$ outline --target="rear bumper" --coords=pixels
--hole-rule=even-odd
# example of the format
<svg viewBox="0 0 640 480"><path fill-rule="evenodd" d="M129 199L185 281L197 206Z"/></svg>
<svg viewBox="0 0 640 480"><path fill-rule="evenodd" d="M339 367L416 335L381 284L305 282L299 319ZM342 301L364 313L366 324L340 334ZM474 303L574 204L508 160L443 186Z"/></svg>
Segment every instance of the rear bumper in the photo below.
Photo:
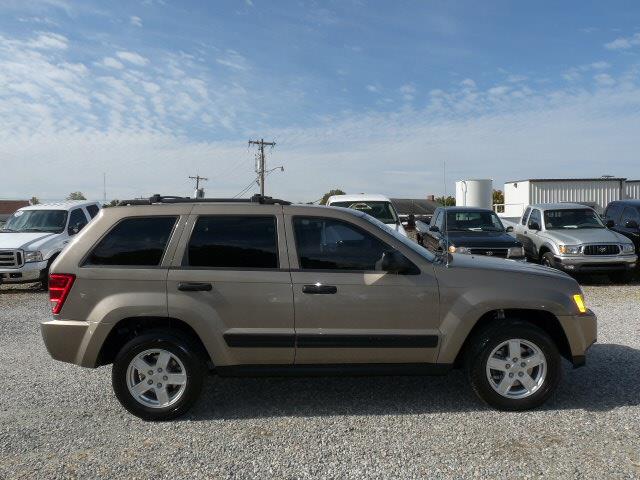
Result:
<svg viewBox="0 0 640 480"><path fill-rule="evenodd" d="M612 272L621 271L629 271L635 269L637 262L637 256L633 255L601 256L603 257L593 256L561 257L556 255L554 258L554 267L567 272L582 273Z"/></svg>
<svg viewBox="0 0 640 480"><path fill-rule="evenodd" d="M570 316L566 316L558 317L567 337L569 343L572 365L576 368L586 365L586 355L587 351L597 340L597 316L589 309L587 313Z"/></svg>
<svg viewBox="0 0 640 480"><path fill-rule="evenodd" d="M112 326L99 323L93 323L84 321L62 320L53 319L39 323L44 343L51 357L56 360L91 368L96 367L100 350Z"/></svg>
<svg viewBox="0 0 640 480"><path fill-rule="evenodd" d="M33 262L25 263L21 268L0 268L0 283L5 284L9 284L30 283L39 281L41 277L42 272L46 270L47 266L47 261L41 262Z"/></svg>

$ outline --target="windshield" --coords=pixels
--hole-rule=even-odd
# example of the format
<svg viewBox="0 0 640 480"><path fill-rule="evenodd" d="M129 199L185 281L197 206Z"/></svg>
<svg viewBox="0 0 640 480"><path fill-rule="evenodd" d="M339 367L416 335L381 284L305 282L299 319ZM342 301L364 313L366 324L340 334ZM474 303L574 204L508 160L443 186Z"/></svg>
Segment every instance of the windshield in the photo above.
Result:
<svg viewBox="0 0 640 480"><path fill-rule="evenodd" d="M606 228L602 223L596 213L590 209L562 209L560 210L549 210L544 212L544 218L546 229L550 230L559 229L576 229L599 228Z"/></svg>
<svg viewBox="0 0 640 480"><path fill-rule="evenodd" d="M3 232L44 232L59 233L63 231L65 227L67 218L67 212L63 210L28 210L24 211L17 211L11 216L2 229Z"/></svg>
<svg viewBox="0 0 640 480"><path fill-rule="evenodd" d="M474 211L451 211L447 213L447 221L446 230L451 231L491 232L503 232L504 228L500 220L494 212Z"/></svg>
<svg viewBox="0 0 640 480"><path fill-rule="evenodd" d="M359 201L355 202L351 201L345 201L341 202L334 202L330 204L330 206L343 207L361 211L369 215L386 224L398 223L398 219L395 210L390 202L380 201Z"/></svg>
<svg viewBox="0 0 640 480"><path fill-rule="evenodd" d="M389 233L395 238L409 248L426 259L431 262L435 259L435 255L422 246L401 234L393 228L386 224L368 215L362 215L363 218L378 227Z"/></svg>

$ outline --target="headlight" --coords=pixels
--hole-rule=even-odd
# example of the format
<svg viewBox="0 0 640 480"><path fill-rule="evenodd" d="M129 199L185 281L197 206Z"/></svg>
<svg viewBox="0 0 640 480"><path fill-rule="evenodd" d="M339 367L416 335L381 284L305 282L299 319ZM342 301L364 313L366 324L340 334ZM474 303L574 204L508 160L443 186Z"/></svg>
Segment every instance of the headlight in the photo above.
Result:
<svg viewBox="0 0 640 480"><path fill-rule="evenodd" d="M39 251L25 251L24 254L24 261L27 262L38 262L43 261L42 253Z"/></svg>
<svg viewBox="0 0 640 480"><path fill-rule="evenodd" d="M450 245L448 249L449 253L469 254L472 253L465 247L455 247L454 245Z"/></svg>
<svg viewBox="0 0 640 480"><path fill-rule="evenodd" d="M508 250L507 257L510 258L521 258L525 256L524 249L521 245L516 247L510 247Z"/></svg>
<svg viewBox="0 0 640 480"><path fill-rule="evenodd" d="M585 305L583 296L580 294L576 294L572 297L577 308L580 313L586 313L587 309Z"/></svg>
<svg viewBox="0 0 640 480"><path fill-rule="evenodd" d="M621 252L624 254L630 254L634 253L635 249L633 244L622 244L620 245L621 249Z"/></svg>
<svg viewBox="0 0 640 480"><path fill-rule="evenodd" d="M578 245L559 245L559 252L564 255L578 255L580 252L580 246Z"/></svg>

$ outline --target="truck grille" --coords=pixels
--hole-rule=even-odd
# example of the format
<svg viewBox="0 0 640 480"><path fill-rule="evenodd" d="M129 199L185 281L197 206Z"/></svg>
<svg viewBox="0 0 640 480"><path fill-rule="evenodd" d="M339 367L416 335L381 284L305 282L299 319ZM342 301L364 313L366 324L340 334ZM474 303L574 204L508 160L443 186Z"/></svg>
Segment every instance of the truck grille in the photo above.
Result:
<svg viewBox="0 0 640 480"><path fill-rule="evenodd" d="M0 250L0 268L16 268L20 267L24 264L24 260L22 252L18 250Z"/></svg>
<svg viewBox="0 0 640 480"><path fill-rule="evenodd" d="M610 244L608 245L586 245L583 250L584 255L591 255L595 256L600 255L616 255L620 253L619 246L614 244Z"/></svg>
<svg viewBox="0 0 640 480"><path fill-rule="evenodd" d="M476 255L480 255L491 256L499 258L507 258L508 249L504 248L493 248L489 247L487 248L477 247L469 248L470 253Z"/></svg>

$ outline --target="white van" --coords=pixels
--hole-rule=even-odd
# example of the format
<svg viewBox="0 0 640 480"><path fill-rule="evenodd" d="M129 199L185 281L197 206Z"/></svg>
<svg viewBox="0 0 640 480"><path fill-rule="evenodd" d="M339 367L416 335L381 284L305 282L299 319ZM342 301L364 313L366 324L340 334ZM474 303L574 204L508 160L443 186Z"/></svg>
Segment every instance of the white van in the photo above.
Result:
<svg viewBox="0 0 640 480"><path fill-rule="evenodd" d="M397 213L389 198L378 194L352 194L350 195L336 195L329 197L326 205L329 206L349 208L361 211L366 213L392 228L406 237L407 234L401 223Z"/></svg>

